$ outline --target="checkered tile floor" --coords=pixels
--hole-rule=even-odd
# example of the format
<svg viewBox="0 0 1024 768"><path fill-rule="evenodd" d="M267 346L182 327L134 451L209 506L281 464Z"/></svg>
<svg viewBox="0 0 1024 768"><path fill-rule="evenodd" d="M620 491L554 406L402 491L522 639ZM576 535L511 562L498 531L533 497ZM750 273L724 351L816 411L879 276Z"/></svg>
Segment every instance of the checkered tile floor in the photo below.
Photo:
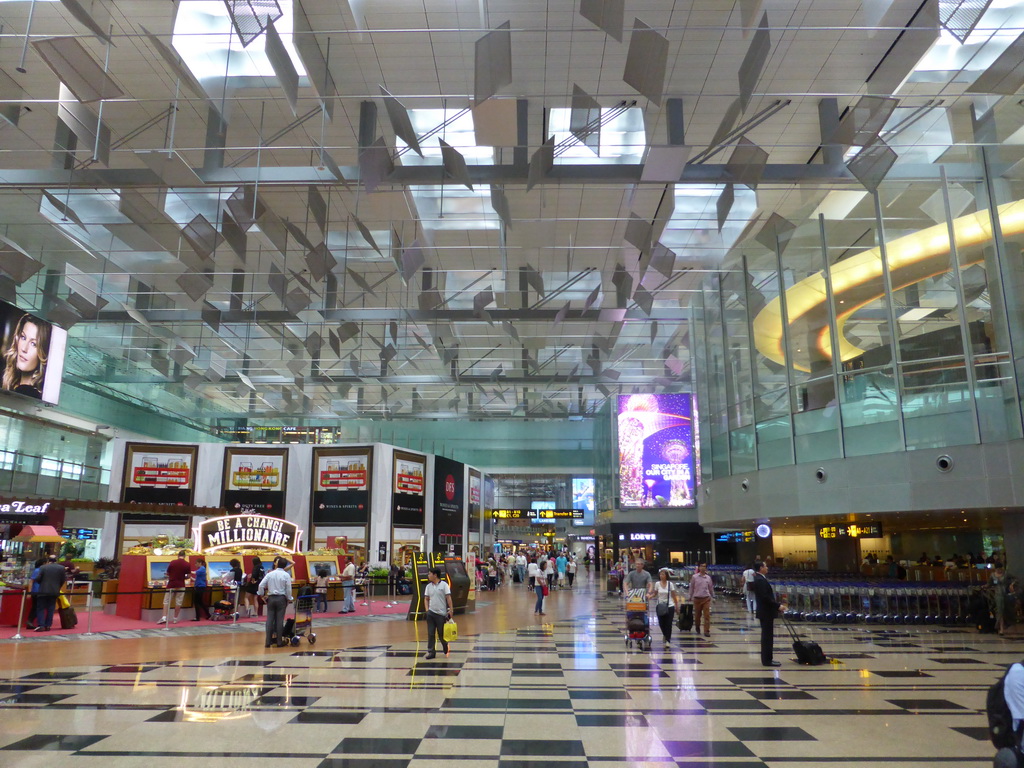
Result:
<svg viewBox="0 0 1024 768"><path fill-rule="evenodd" d="M711 638L681 632L665 647L653 618L655 642L651 652L625 648L621 604L593 593L593 614L587 617L459 639L449 656L424 661L422 643L336 649L306 645L273 658L220 658L186 662L158 658L147 664L99 667L67 667L16 672L0 682L0 766L98 766L265 765L325 768L450 768L455 760L461 768L566 768L570 766L631 766L765 768L823 765L904 768L940 765L974 768L991 765L993 750L985 738L984 693L1005 665L1020 658L1018 643L968 630L933 627L818 626L802 628L836 661L814 669L795 664L786 638L777 635L778 670L759 666L757 622L729 598L716 601ZM533 600L509 591L504 601Z"/></svg>

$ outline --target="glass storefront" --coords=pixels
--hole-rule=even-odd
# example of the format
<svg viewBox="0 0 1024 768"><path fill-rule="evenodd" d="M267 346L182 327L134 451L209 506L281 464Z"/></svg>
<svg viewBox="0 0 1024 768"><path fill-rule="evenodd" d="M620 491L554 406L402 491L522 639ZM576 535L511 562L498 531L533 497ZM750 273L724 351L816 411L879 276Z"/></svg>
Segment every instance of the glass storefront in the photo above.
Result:
<svg viewBox="0 0 1024 768"><path fill-rule="evenodd" d="M1007 441L1023 437L1020 396L1024 334L1024 272L1021 268L1024 224L1024 147L989 143L920 145L894 146L899 159L877 185L811 189L762 185L758 189L759 208L778 213L763 217L730 253L721 270L707 277L694 305L695 353L698 369L704 480L791 464L945 446ZM916 133L938 130L930 122Z"/></svg>

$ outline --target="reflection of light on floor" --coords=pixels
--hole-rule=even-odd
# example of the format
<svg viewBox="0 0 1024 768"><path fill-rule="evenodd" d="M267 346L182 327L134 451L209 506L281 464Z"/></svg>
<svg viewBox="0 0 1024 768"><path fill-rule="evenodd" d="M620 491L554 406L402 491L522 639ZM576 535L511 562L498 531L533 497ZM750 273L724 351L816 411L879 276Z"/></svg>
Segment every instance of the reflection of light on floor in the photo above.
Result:
<svg viewBox="0 0 1024 768"><path fill-rule="evenodd" d="M263 692L258 686L232 686L228 685L198 689L182 688L180 707L185 722L200 723L222 722L228 720L237 720L251 716L251 706ZM189 708L189 695L191 690L200 691L193 706Z"/></svg>
<svg viewBox="0 0 1024 768"><path fill-rule="evenodd" d="M597 670L597 649L595 636L596 628L596 619L591 618L584 624L577 624L577 630L573 636L574 670Z"/></svg>

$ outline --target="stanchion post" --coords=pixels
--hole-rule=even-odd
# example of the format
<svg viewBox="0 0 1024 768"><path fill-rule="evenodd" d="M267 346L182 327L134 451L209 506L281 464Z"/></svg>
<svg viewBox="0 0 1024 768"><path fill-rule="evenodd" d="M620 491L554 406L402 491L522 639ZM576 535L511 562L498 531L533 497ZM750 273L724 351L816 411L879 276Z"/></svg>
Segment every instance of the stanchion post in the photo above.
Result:
<svg viewBox="0 0 1024 768"><path fill-rule="evenodd" d="M15 635L10 639L19 640L24 639L20 632L24 618L24 609L26 597L28 590L23 588L22 593L17 622L17 630Z"/></svg>
<svg viewBox="0 0 1024 768"><path fill-rule="evenodd" d="M92 586L90 582L90 588L87 593L87 603L86 607L87 613L87 629L83 636L91 636L94 634L91 629L92 601L93 594L92 593Z"/></svg>

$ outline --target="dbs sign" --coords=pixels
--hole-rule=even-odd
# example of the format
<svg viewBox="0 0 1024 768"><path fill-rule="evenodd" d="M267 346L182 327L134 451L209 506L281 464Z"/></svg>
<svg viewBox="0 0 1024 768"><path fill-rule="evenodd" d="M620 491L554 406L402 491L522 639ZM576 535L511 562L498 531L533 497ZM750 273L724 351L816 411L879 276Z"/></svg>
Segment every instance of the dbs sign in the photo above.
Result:
<svg viewBox="0 0 1024 768"><path fill-rule="evenodd" d="M456 485L454 477L452 474L448 474L446 478L444 487L445 495L448 501L454 500L456 491Z"/></svg>

